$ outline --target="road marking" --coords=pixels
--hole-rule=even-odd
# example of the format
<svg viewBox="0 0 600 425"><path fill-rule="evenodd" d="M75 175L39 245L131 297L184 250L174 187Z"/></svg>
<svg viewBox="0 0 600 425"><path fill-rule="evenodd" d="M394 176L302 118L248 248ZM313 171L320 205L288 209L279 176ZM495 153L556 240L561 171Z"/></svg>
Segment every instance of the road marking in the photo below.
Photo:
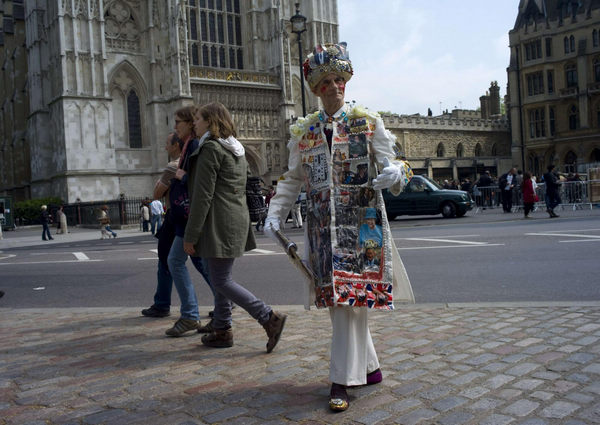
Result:
<svg viewBox="0 0 600 425"><path fill-rule="evenodd" d="M600 238L596 239L587 239L581 240L577 239L573 240L561 240L558 242L562 243L566 243L581 242L600 242Z"/></svg>
<svg viewBox="0 0 600 425"><path fill-rule="evenodd" d="M250 251L251 253L266 254L272 254L276 252L268 250L267 250L256 248Z"/></svg>
<svg viewBox="0 0 600 425"><path fill-rule="evenodd" d="M401 250L420 250L428 249L451 248L465 248L484 247L499 246L503 246L506 244L491 244L485 243L481 245L445 245L426 247L412 247L398 248L399 252Z"/></svg>
<svg viewBox="0 0 600 425"><path fill-rule="evenodd" d="M527 233L524 235L539 236L553 236L570 237L585 238L596 239L600 239L600 235L586 235L580 234L558 233Z"/></svg>
<svg viewBox="0 0 600 425"><path fill-rule="evenodd" d="M149 251L157 254L158 254L158 249L152 249Z"/></svg>
<svg viewBox="0 0 600 425"><path fill-rule="evenodd" d="M19 265L40 264L46 264L67 263L79 263L82 261L80 260L57 260L55 261L46 261L28 262L24 262L4 263L0 263L0 266L13 265ZM88 260L85 262L102 262L105 260L96 259L94 260Z"/></svg>
<svg viewBox="0 0 600 425"><path fill-rule="evenodd" d="M90 260L89 257L82 252L74 252L73 255L78 259L76 260L83 261L88 261Z"/></svg>
<svg viewBox="0 0 600 425"><path fill-rule="evenodd" d="M9 258L16 257L16 255L12 254L5 254L5 256L0 257L0 260L8 259Z"/></svg>
<svg viewBox="0 0 600 425"><path fill-rule="evenodd" d="M44 290L45 290L45 287L36 287L32 289L35 291Z"/></svg>
<svg viewBox="0 0 600 425"><path fill-rule="evenodd" d="M469 245L475 245L479 246L481 245L485 245L489 244L486 242L480 242L464 241L447 239L427 238L400 238L401 240L418 241L444 242L451 243Z"/></svg>

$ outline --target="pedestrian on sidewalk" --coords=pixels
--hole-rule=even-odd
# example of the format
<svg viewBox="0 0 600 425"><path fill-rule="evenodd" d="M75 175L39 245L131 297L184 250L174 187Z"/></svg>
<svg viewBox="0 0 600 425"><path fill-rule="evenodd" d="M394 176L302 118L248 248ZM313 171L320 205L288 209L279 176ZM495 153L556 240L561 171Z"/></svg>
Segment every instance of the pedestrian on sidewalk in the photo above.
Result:
<svg viewBox="0 0 600 425"><path fill-rule="evenodd" d="M181 302L180 311L180 317L173 326L165 332L168 336L178 337L189 331L203 331L200 323L197 298L192 280L186 265L188 254L184 249L183 239L189 216L189 201L190 181L188 177L190 156L197 148L199 143L193 130L194 106L189 106L178 109L175 113L175 131L178 137L184 142L174 176L169 185L169 200L170 210L169 219L173 226L173 238L167 258L168 270L173 280ZM210 275L205 259L192 254L192 262L212 289Z"/></svg>
<svg viewBox="0 0 600 425"><path fill-rule="evenodd" d="M543 176L546 189L546 193L545 200L547 208L548 213L550 218L554 218L559 217L553 210L561 203L560 192L560 179L554 171L555 167L553 164L547 165L547 172Z"/></svg>
<svg viewBox="0 0 600 425"><path fill-rule="evenodd" d="M302 228L303 226L303 220L301 212L301 207L302 203L301 194L299 194L292 208L293 228Z"/></svg>
<svg viewBox="0 0 600 425"><path fill-rule="evenodd" d="M148 205L149 203L147 199L142 202L140 209L140 218L142 222L142 230L143 232L147 232L151 229L149 229L150 219L150 211Z"/></svg>
<svg viewBox="0 0 600 425"><path fill-rule="evenodd" d="M42 240L46 241L47 240L53 240L49 228L50 220L50 216L47 210L47 206L42 204L41 209L41 214L40 218L42 225L43 229L42 236Z"/></svg>
<svg viewBox="0 0 600 425"><path fill-rule="evenodd" d="M516 178L517 172L516 168L511 168L508 172L500 176L498 183L499 189L501 192L501 201L503 206L503 210L506 214L512 212L513 194L513 190L516 184Z"/></svg>
<svg viewBox="0 0 600 425"><path fill-rule="evenodd" d="M235 258L242 256L244 252L255 248L256 244L246 201L245 191L247 176L247 166L244 147L236 138L235 126L228 110L221 103L211 103L201 107L196 111L194 125L196 134L201 135L197 148L191 153L189 165L190 214L184 237L184 251L190 255L199 255L207 259L211 281L216 293L212 333L202 336L202 344L211 347L232 347L233 338L230 300L243 308L264 327L268 337L266 347L267 353L271 352L278 342L284 326L287 315L276 312L248 290L232 279L232 271Z"/></svg>
<svg viewBox="0 0 600 425"><path fill-rule="evenodd" d="M99 219L101 234L101 239L110 238L109 233L115 238L117 237L117 233L112 230L110 226L110 217L108 213L109 209L107 205L103 205L100 209L100 214Z"/></svg>
<svg viewBox="0 0 600 425"><path fill-rule="evenodd" d="M64 206L61 205L57 212L57 217L58 225L57 234L67 234L68 232L67 217L65 213L64 212Z"/></svg>
<svg viewBox="0 0 600 425"><path fill-rule="evenodd" d="M345 104L345 88L353 73L345 43L317 45L304 64L304 76L311 90L321 101L323 109L298 120L290 129L292 139L288 145L290 151L288 163L289 169L279 181L277 193L271 201L264 229L266 234L278 241L275 233L281 229L291 207L304 184L307 195L307 213L304 227L309 249L308 264L316 277L310 288L311 297L319 308L329 307L332 330L329 407L335 411L344 411L350 406L346 387L379 383L382 379L379 363L368 325L368 308L393 309L391 288L399 281L410 287L403 265L397 253L385 215L381 190L387 188L395 195L399 194L413 175L405 161L397 160L394 148L395 137L385 129L380 115L358 106ZM347 173L356 173L360 167L367 166L369 179L359 185L354 179L339 179L335 163L326 161L338 148L342 151L364 152L356 157L347 156ZM374 216L380 220L381 240L360 246L358 229ZM361 206L360 193L361 188L368 188L377 193L372 206ZM374 271L372 266L360 261L362 255L379 259L378 271ZM367 253L367 248L376 251Z"/></svg>
<svg viewBox="0 0 600 425"><path fill-rule="evenodd" d="M533 209L537 196L534 189L531 173L526 171L523 175L523 180L521 184L521 190L523 199L524 211L524 218L528 218L529 214Z"/></svg>
<svg viewBox="0 0 600 425"><path fill-rule="evenodd" d="M161 201L155 198L150 204L151 220L151 232L153 236L160 228L162 223L162 219L164 212L165 212Z"/></svg>
<svg viewBox="0 0 600 425"><path fill-rule="evenodd" d="M172 180L175 176L177 170L182 149L184 145L183 140L178 137L176 133L171 133L167 138L165 148L171 160L156 183L153 194L155 199L166 197L167 211L162 225L156 233L158 240L157 249L158 253L157 272L157 285L153 305L141 312L145 317L165 317L170 315L171 298L173 282L173 278L168 268L168 258L175 236L175 227L171 212L169 198L169 191ZM192 264L204 278L214 295L214 291L210 282L207 266L200 257L191 257ZM209 325L197 327L199 333L208 333L211 329ZM198 311L197 305L195 310L192 306L192 311ZM192 318L196 317L192 314Z"/></svg>

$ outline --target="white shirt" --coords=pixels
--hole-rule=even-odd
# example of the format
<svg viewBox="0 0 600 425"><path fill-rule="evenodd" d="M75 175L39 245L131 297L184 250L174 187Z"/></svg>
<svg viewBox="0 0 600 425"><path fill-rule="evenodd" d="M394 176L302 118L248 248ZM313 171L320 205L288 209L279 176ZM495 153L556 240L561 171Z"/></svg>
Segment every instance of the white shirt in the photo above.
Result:
<svg viewBox="0 0 600 425"><path fill-rule="evenodd" d="M150 203L151 208L151 211L152 215L161 215L164 213L164 209L162 204L160 200L155 200Z"/></svg>

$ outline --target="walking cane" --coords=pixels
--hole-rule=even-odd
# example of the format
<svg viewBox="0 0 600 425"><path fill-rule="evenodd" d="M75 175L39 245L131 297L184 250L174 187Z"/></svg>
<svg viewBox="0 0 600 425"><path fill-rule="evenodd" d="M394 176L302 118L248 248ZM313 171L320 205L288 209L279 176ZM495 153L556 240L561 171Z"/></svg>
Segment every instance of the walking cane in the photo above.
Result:
<svg viewBox="0 0 600 425"><path fill-rule="evenodd" d="M287 237L278 229L275 234L287 255L289 259L295 267L299 269L304 276L313 284L317 281L317 279L313 272L307 266L297 254L297 247L296 243L291 240Z"/></svg>

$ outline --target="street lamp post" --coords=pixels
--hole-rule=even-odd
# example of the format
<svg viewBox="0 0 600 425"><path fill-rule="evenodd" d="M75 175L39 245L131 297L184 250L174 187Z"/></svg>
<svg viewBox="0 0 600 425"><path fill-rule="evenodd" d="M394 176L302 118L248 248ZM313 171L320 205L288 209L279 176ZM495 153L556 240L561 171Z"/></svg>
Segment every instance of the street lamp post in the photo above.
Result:
<svg viewBox="0 0 600 425"><path fill-rule="evenodd" d="M299 2L295 2L296 10L296 14L290 18L292 26L292 32L296 34L298 43L299 59L300 76L301 86L302 106L302 110L303 116L306 116L305 96L304 87L303 66L302 47L301 34L306 31L306 22L307 18L300 14L299 6Z"/></svg>

